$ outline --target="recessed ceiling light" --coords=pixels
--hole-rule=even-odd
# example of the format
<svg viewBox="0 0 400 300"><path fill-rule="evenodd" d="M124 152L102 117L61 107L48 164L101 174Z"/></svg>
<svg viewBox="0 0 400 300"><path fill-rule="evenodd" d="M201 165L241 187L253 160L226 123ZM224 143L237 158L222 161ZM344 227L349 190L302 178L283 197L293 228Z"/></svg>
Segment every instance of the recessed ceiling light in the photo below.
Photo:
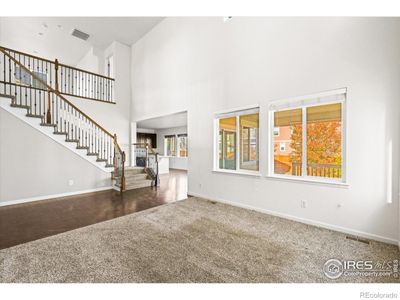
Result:
<svg viewBox="0 0 400 300"><path fill-rule="evenodd" d="M42 23L43 27L47 29L48 27L48 26L46 23Z"/></svg>
<svg viewBox="0 0 400 300"><path fill-rule="evenodd" d="M232 16L227 16L223 18L223 21L226 22L232 19Z"/></svg>
<svg viewBox="0 0 400 300"><path fill-rule="evenodd" d="M44 34L41 32L37 33L42 36Z"/></svg>
<svg viewBox="0 0 400 300"><path fill-rule="evenodd" d="M33 52L36 54L39 52L35 50Z"/></svg>
<svg viewBox="0 0 400 300"><path fill-rule="evenodd" d="M62 29L62 25L58 24L57 27L60 29Z"/></svg>

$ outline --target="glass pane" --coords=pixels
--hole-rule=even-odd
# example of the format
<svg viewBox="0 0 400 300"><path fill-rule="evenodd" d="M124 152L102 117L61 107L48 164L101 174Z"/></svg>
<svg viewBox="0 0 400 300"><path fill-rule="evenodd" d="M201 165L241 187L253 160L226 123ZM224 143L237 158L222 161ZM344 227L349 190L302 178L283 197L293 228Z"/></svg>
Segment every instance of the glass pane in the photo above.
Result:
<svg viewBox="0 0 400 300"><path fill-rule="evenodd" d="M289 110L274 112L274 132L273 136L274 154L274 174L282 174L296 176L302 176L302 109L292 109L294 110Z"/></svg>
<svg viewBox="0 0 400 300"><path fill-rule="evenodd" d="M167 156L175 156L176 154L176 145L175 136L166 136L165 139L165 151Z"/></svg>
<svg viewBox="0 0 400 300"><path fill-rule="evenodd" d="M326 177L331 178L342 178L342 126L341 103L335 103L337 104L321 105L307 108L307 175L310 176Z"/></svg>
<svg viewBox="0 0 400 300"><path fill-rule="evenodd" d="M179 136L179 156L182 157L187 157L187 136Z"/></svg>
<svg viewBox="0 0 400 300"><path fill-rule="evenodd" d="M219 119L219 169L227 169L236 170L236 117L229 118Z"/></svg>
<svg viewBox="0 0 400 300"><path fill-rule="evenodd" d="M259 141L258 143L259 119L259 113L254 114L244 115L240 116L240 128L241 132L240 139L241 150L240 169L257 171L259 170L258 147Z"/></svg>

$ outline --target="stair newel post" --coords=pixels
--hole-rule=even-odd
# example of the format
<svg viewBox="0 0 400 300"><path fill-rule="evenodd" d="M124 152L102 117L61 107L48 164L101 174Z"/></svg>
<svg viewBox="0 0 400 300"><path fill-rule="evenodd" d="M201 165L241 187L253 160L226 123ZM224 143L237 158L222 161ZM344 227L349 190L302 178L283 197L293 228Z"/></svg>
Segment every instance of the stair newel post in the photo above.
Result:
<svg viewBox="0 0 400 300"><path fill-rule="evenodd" d="M157 153L155 154L156 168L156 173L155 186L159 186L160 185L159 174L159 154Z"/></svg>
<svg viewBox="0 0 400 300"><path fill-rule="evenodd" d="M46 122L47 124L51 124L51 98L50 91L48 91L48 102L47 109L46 118Z"/></svg>
<svg viewBox="0 0 400 300"><path fill-rule="evenodd" d="M114 153L113 162L114 168L115 170L117 166L116 155L116 148L117 140L117 136L115 133L113 139L115 140L113 141L114 145Z"/></svg>
<svg viewBox="0 0 400 300"><path fill-rule="evenodd" d="M148 152L149 152L148 148L148 144L146 142L145 146L146 152L145 167L147 169L149 165L149 157Z"/></svg>
<svg viewBox="0 0 400 300"><path fill-rule="evenodd" d="M58 72L59 64L58 59L55 59L55 90L58 91L59 91L59 85Z"/></svg>
<svg viewBox="0 0 400 300"><path fill-rule="evenodd" d="M125 153L123 150L122 155L122 168L121 185L121 195L122 193L125 189L125 178L124 174L125 158Z"/></svg>

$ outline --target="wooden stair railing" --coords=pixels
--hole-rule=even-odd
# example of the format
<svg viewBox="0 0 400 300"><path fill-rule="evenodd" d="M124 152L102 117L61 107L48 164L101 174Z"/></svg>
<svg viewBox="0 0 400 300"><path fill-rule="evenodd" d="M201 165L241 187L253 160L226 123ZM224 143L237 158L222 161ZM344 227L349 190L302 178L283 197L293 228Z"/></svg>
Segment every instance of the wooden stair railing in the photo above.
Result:
<svg viewBox="0 0 400 300"><path fill-rule="evenodd" d="M92 156L97 156L97 162L104 162L106 167L114 167L113 178L121 181L121 192L123 192L125 179L124 170L125 154L121 149L117 142L117 137L108 131L63 96L59 91L55 89L45 81L36 73L32 71L0 46L0 94L8 95L12 97L12 106L27 109L27 116L41 119L41 126L49 126L54 128L54 134L66 136L66 142L76 142L78 149L83 149L87 150L87 155ZM25 77L29 77L29 84Z"/></svg>
<svg viewBox="0 0 400 300"><path fill-rule="evenodd" d="M149 143L135 143L133 144L135 148L144 148L145 150L145 165L144 167L147 174L154 180L154 184L155 186L159 186L160 182L159 173L159 153L153 150ZM150 161L150 156L154 156L154 161Z"/></svg>
<svg viewBox="0 0 400 300"><path fill-rule="evenodd" d="M115 104L114 97L114 79L60 63L57 59L53 61L43 58L0 46L0 49L6 52L15 58L18 62L26 67L34 73L54 89L65 95L71 96L113 104ZM20 79L20 84L27 83L32 79L28 76ZM46 89L33 80L34 87L40 89ZM27 74L17 71L17 76L22 77ZM6 80L7 75L13 75L5 73L3 80Z"/></svg>

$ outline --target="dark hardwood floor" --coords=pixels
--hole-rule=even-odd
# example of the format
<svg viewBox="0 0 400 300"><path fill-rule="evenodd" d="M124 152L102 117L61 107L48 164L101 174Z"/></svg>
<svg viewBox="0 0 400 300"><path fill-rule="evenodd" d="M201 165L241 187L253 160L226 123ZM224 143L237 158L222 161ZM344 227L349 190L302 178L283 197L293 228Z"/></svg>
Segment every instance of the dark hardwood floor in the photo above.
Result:
<svg viewBox="0 0 400 300"><path fill-rule="evenodd" d="M104 221L136 212L160 205L188 198L187 197L187 171L171 170L170 174L166 175L161 175L161 182L160 187L153 187L143 188L127 191L121 196L117 191L113 190L91 193L14 205L0 207L0 249L6 248L45 237Z"/></svg>

